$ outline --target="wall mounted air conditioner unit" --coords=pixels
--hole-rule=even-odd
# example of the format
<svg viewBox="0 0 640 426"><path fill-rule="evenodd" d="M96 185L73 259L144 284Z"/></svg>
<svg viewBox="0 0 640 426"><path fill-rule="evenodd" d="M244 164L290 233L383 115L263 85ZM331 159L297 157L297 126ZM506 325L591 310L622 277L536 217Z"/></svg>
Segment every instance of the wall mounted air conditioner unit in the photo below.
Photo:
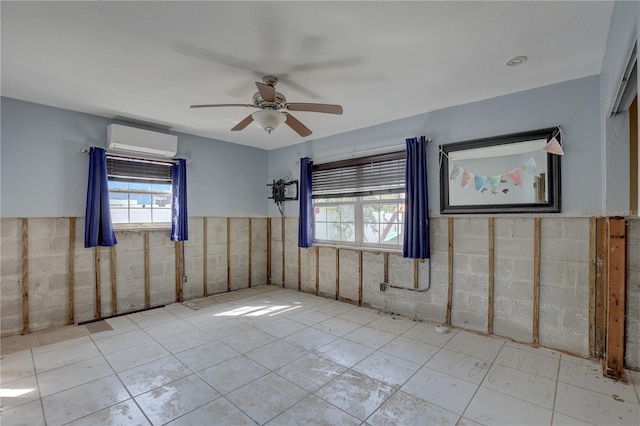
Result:
<svg viewBox="0 0 640 426"><path fill-rule="evenodd" d="M107 150L135 156L148 157L171 158L175 156L177 152L177 136L115 124L111 124L107 126Z"/></svg>

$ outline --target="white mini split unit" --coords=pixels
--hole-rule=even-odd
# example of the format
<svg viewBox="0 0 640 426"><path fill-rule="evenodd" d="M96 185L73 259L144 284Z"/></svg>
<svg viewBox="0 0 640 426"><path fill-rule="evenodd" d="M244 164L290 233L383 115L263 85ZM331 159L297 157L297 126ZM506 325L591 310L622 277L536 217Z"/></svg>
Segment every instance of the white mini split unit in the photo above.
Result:
<svg viewBox="0 0 640 426"><path fill-rule="evenodd" d="M177 136L115 124L111 124L107 126L107 151L116 152L143 157L172 158L177 154Z"/></svg>

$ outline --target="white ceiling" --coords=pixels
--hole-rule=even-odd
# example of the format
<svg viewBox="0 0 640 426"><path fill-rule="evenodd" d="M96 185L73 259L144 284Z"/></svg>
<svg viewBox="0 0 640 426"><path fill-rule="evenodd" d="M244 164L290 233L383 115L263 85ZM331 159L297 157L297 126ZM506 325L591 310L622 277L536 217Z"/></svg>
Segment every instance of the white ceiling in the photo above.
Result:
<svg viewBox="0 0 640 426"><path fill-rule="evenodd" d="M271 150L438 109L600 73L613 6L612 2L188 2L1 2L1 90L3 96L109 117L145 122L178 131ZM249 108L189 109L189 104L214 103L249 103L256 89L254 82L267 73L280 77L277 89L291 102L337 103L344 106L343 116L299 111L293 114L315 133L303 139L284 125L269 135L255 123L239 133L228 130L254 110ZM507 59L525 54L529 61L518 67L506 67Z"/></svg>

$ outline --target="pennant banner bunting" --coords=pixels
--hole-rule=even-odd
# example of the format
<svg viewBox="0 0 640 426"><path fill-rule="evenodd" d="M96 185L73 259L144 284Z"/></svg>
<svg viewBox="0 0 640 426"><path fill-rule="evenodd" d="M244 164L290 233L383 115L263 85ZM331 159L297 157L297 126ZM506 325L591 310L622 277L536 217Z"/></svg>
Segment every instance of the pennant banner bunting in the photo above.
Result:
<svg viewBox="0 0 640 426"><path fill-rule="evenodd" d="M496 192L500 183L502 176L500 175L496 175L498 176L492 176L487 178L487 182L491 191Z"/></svg>
<svg viewBox="0 0 640 426"><path fill-rule="evenodd" d="M479 191L483 188L484 185L487 181L487 176L475 176L474 181L476 190Z"/></svg>
<svg viewBox="0 0 640 426"><path fill-rule="evenodd" d="M471 181L472 180L473 180L475 175L473 173L466 171L464 171L462 177L462 182L461 186L463 187L467 187Z"/></svg>
<svg viewBox="0 0 640 426"><path fill-rule="evenodd" d="M543 151L553 154L558 155L564 155L564 151L563 151L562 147L556 138L557 137L553 137L543 148Z"/></svg>
<svg viewBox="0 0 640 426"><path fill-rule="evenodd" d="M521 168L523 169L527 172L537 177L540 177L540 175L537 168L537 164L536 164L534 159L532 158Z"/></svg>
<svg viewBox="0 0 640 426"><path fill-rule="evenodd" d="M454 165L451 172L449 179L451 180L455 180L461 175L464 170L461 166L457 165Z"/></svg>
<svg viewBox="0 0 640 426"><path fill-rule="evenodd" d="M514 184L519 186L522 184L521 173L521 167L514 169L504 174L508 177L508 178L512 180Z"/></svg>

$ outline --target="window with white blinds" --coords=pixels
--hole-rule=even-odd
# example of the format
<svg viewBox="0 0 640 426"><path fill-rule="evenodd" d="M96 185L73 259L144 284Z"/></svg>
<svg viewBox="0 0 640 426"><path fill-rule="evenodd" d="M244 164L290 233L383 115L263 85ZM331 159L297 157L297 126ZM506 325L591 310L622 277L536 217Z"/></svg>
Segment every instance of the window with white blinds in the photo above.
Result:
<svg viewBox="0 0 640 426"><path fill-rule="evenodd" d="M172 162L168 162L149 160L112 156L107 155L107 174L109 180L125 182L150 183L159 183L163 182L168 183L172 183Z"/></svg>
<svg viewBox="0 0 640 426"><path fill-rule="evenodd" d="M405 184L406 150L390 153L358 158L316 165L312 168L312 198L353 197L404 192Z"/></svg>

